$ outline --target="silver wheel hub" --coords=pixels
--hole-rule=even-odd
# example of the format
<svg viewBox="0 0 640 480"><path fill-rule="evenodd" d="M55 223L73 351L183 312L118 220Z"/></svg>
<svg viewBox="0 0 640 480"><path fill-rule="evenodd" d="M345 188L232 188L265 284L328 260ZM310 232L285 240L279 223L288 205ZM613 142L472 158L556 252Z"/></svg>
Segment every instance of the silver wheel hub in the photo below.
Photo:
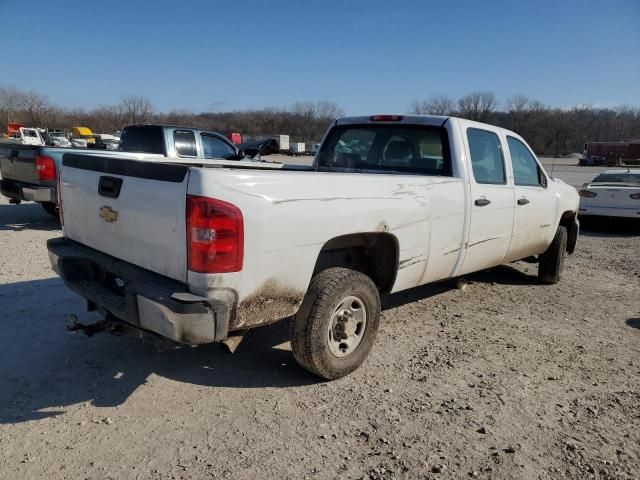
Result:
<svg viewBox="0 0 640 480"><path fill-rule="evenodd" d="M362 341L366 327L367 319L367 312L363 301L359 298L355 296L348 296L339 302L335 309L328 326L328 345L330 350L333 355L340 358L345 357L353 353Z"/></svg>

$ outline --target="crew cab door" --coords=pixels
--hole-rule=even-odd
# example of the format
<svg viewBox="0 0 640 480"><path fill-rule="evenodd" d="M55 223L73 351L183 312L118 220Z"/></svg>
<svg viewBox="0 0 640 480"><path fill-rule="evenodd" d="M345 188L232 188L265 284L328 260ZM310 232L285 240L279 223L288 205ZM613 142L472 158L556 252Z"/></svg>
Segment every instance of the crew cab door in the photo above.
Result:
<svg viewBox="0 0 640 480"><path fill-rule="evenodd" d="M504 150L499 134L487 128L463 127L463 135L466 145L466 155L470 162L471 216L469 234L464 259L458 274L463 274L480 270L501 264L509 248L513 228L514 210L514 192L508 178L508 166L505 161Z"/></svg>
<svg viewBox="0 0 640 480"><path fill-rule="evenodd" d="M555 234L554 227L556 223L557 199L548 189L548 180L544 171L527 145L523 141L509 134L506 138L509 156L513 171L515 200L514 228L510 247L504 262L514 261L544 252L552 240Z"/></svg>

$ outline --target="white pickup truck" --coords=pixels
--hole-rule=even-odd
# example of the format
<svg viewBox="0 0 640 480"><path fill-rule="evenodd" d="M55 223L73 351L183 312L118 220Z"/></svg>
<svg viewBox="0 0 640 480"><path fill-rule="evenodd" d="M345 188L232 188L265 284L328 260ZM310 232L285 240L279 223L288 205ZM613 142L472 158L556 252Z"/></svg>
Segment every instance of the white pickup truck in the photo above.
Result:
<svg viewBox="0 0 640 480"><path fill-rule="evenodd" d="M224 340L248 329L293 316L291 331L292 352L301 366L326 379L335 379L354 371L364 360L376 339L382 295L523 259L538 260L540 281L553 284L559 280L565 255L574 251L579 228L577 217L579 198L575 189L547 174L521 136L503 129L457 118L433 116L378 115L337 119L328 130L312 167L243 161L166 158L142 161L136 159L64 154L60 191L64 237L47 242L52 266L69 287L87 299L89 308L107 316L97 327L109 330L126 327L193 345Z"/></svg>

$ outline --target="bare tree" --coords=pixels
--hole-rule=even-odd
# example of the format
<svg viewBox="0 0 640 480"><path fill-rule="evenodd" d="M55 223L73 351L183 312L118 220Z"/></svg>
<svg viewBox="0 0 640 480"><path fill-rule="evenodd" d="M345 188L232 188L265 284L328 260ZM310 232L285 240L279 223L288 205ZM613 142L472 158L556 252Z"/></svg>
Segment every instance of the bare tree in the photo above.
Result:
<svg viewBox="0 0 640 480"><path fill-rule="evenodd" d="M23 106L22 105L25 115L24 121L25 120L27 124L35 126L43 124L44 118L51 112L52 108L46 96L33 92L29 92L24 95Z"/></svg>
<svg viewBox="0 0 640 480"><path fill-rule="evenodd" d="M296 124L296 135L306 139L311 137L317 113L316 106L313 102L297 102L292 105L291 110L294 116L294 120Z"/></svg>
<svg viewBox="0 0 640 480"><path fill-rule="evenodd" d="M415 100L411 103L410 112L411 113L422 115L451 115L454 111L455 101L446 95L441 94L439 95L434 95L425 100Z"/></svg>
<svg viewBox="0 0 640 480"><path fill-rule="evenodd" d="M481 121L487 121L490 117L497 107L497 101L494 93L486 91L476 91L468 94L458 100L459 111L462 117L472 120Z"/></svg>
<svg viewBox="0 0 640 480"><path fill-rule="evenodd" d="M124 117L127 123L134 124L148 122L153 112L153 106L149 99L143 96L137 95L131 95L122 97L121 106Z"/></svg>
<svg viewBox="0 0 640 480"><path fill-rule="evenodd" d="M5 87L0 87L0 112L1 116L0 118L6 129L6 124L16 120L15 117L24 105L24 98L25 94L13 86L9 86Z"/></svg>
<svg viewBox="0 0 640 480"><path fill-rule="evenodd" d="M522 94L516 94L506 100L505 105L507 113L516 112L523 112L528 110L530 102L530 99L526 95Z"/></svg>
<svg viewBox="0 0 640 480"><path fill-rule="evenodd" d="M319 121L325 121L329 122L335 119L344 115L344 110L335 103L330 101L320 101L316 103L316 116Z"/></svg>

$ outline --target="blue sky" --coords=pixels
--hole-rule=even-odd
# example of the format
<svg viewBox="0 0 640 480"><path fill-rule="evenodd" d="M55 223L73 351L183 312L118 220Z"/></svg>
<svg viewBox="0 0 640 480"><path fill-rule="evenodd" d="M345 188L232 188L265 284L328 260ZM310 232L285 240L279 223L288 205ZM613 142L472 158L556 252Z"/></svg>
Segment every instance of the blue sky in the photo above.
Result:
<svg viewBox="0 0 640 480"><path fill-rule="evenodd" d="M291 105L295 101L333 100L350 113L405 112L412 100L440 93L456 97L473 90L492 90L501 100L520 92L548 104L561 107L586 103L601 106L624 104L640 105L640 0L580 1L429 1L335 0L133 1L30 1L27 9L14 0L0 0L0 40L4 50L0 62L0 84L44 93L57 105L87 107L117 103L122 95L139 94L149 97L158 110L183 109L196 112Z"/></svg>

